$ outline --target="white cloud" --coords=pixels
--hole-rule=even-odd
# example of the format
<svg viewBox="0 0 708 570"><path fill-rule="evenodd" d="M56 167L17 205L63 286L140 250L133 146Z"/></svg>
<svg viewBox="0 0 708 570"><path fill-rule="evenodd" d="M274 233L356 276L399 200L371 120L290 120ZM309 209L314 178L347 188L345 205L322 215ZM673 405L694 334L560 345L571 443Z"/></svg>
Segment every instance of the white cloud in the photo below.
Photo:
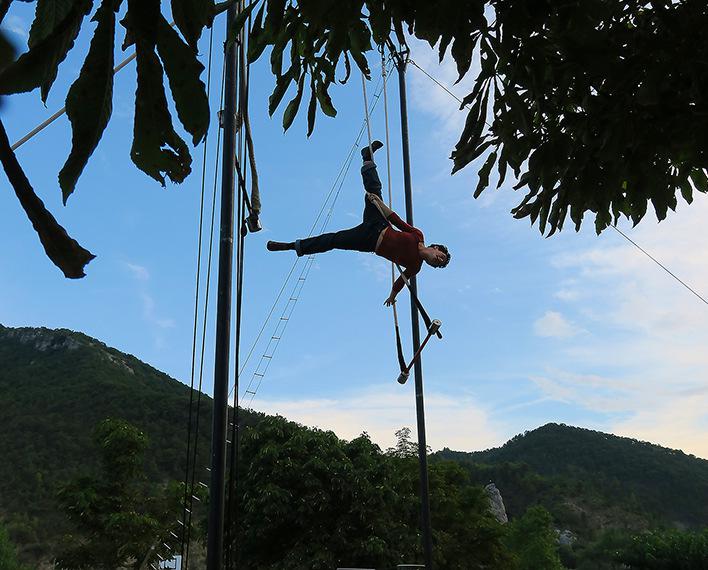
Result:
<svg viewBox="0 0 708 570"><path fill-rule="evenodd" d="M563 301L573 301L578 300L579 296L579 292L576 290L568 288L564 288L557 291L554 295L557 298Z"/></svg>
<svg viewBox="0 0 708 570"><path fill-rule="evenodd" d="M478 63L474 61L470 70L463 80L457 84L458 74L455 62L449 55L442 63L438 63L438 54L437 49L431 49L427 43L413 40L411 44L413 61L446 88L438 85L413 64L409 65L410 72L406 75L410 78L412 99L415 105L421 110L435 117L441 127L434 135L451 148L457 140L463 128L467 115L467 110L460 110L460 103L449 93L444 90L448 90L456 97L461 100L472 90L474 79L478 70Z"/></svg>
<svg viewBox="0 0 708 570"><path fill-rule="evenodd" d="M143 266L135 264L129 262L125 262L125 266L130 272L136 280L141 281L148 281L150 278L150 274L147 268Z"/></svg>
<svg viewBox="0 0 708 570"><path fill-rule="evenodd" d="M566 319L561 313L553 311L547 311L545 314L534 322L534 332L537 336L557 338L569 338L578 334L581 330Z"/></svg>
<svg viewBox="0 0 708 570"><path fill-rule="evenodd" d="M143 292L141 295L143 306L143 316L148 322L162 329L175 328L175 320L158 316L156 309L156 304L154 299L150 294Z"/></svg>
<svg viewBox="0 0 708 570"><path fill-rule="evenodd" d="M561 346L550 347L545 359L555 361L560 369L535 376L532 381L545 397L604 415L603 430L650 441L708 457L708 442L705 437L708 413L708 307L641 252L609 228L591 247L573 249L553 258L552 264L561 275L562 286L555 296L564 300L576 326L592 333L578 338L571 338ZM700 195L691 206L683 206L660 225L648 218L633 230L625 230L630 237L701 294L708 293L708 243L701 239L708 214L708 198ZM535 324L547 332L564 332L566 318L548 313Z"/></svg>
<svg viewBox="0 0 708 570"><path fill-rule="evenodd" d="M308 426L331 430L344 439L352 439L366 431L384 450L395 444L395 431L407 425L416 434L415 399L411 384L403 388L376 388L336 398L289 400L267 400L257 399L254 403L254 408L269 414L280 414L289 419ZM426 398L427 443L435 450L445 447L461 450L483 449L500 444L505 438L489 419L487 411L470 397L453 397L438 393L427 393Z"/></svg>

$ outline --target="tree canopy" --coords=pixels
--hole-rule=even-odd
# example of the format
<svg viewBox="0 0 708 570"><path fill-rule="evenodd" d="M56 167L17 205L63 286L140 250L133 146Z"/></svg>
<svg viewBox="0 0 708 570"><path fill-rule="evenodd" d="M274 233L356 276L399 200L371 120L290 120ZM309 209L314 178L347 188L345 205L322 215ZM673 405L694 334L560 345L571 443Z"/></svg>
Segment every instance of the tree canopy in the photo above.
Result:
<svg viewBox="0 0 708 570"><path fill-rule="evenodd" d="M512 171L518 188L527 191L513 213L516 218L528 218L548 235L561 230L568 215L578 230L586 213L592 213L598 233L623 216L638 224L651 203L659 220L676 208L679 194L690 204L694 191L708 192L708 141L704 122L708 114L708 48L701 35L708 20L708 8L703 0L536 0L529 2L506 0L252 0L228 33L231 42L248 21L248 59L255 62L268 52L275 85L268 107L273 114L292 85L295 92L283 111L283 127L290 128L309 86L308 133L312 132L318 107L326 116L336 116L329 87L349 80L353 63L368 77L367 53L413 35L438 49L440 61L453 58L461 79L473 69L476 76L473 89L462 102L468 109L466 124L451 155L454 173L472 163L481 164L474 197L489 187L495 165L498 187ZM189 147L174 128L163 81L166 74L179 120L195 145L205 136L210 115L196 47L200 36L223 6L211 0L171 0L170 6L178 32L169 26L161 0L129 0L121 24L125 30L124 49L134 45L137 61L134 137L130 155L137 167L159 182L182 182L192 169ZM0 71L0 95L38 90L45 99L87 16L97 23L82 71L67 95L66 105L73 132L72 150L58 177L65 202L75 189L79 177L111 117L116 14L123 6L123 0L73 0L61 3L39 0L26 51ZM91 256L71 248L54 256L45 243L48 254L64 270L65 256L79 255L84 265ZM0 156L10 153L8 145L0 145ZM1 18L12 0L2 2ZM42 240L62 241L56 233ZM73 268L71 277L84 274Z"/></svg>

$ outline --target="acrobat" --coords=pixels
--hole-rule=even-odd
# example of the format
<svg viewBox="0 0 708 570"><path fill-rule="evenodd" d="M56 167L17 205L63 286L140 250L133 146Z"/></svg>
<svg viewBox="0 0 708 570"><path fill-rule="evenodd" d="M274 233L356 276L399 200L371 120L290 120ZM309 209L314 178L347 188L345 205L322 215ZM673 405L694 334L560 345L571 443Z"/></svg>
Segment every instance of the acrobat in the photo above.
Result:
<svg viewBox="0 0 708 570"><path fill-rule="evenodd" d="M440 244L425 245L423 233L418 229L406 223L383 202L381 192L382 186L371 154L384 146L377 140L361 150L363 162L361 170L364 188L366 192L362 223L351 228L301 239L291 242L267 241L267 249L271 251L281 251L294 250L298 256L322 253L335 249L372 252L404 267L406 271L394 282L389 296L383 303L388 306L395 302L396 297L404 285L404 278L409 279L420 271L423 261L435 268L447 267L451 257L447 247Z"/></svg>

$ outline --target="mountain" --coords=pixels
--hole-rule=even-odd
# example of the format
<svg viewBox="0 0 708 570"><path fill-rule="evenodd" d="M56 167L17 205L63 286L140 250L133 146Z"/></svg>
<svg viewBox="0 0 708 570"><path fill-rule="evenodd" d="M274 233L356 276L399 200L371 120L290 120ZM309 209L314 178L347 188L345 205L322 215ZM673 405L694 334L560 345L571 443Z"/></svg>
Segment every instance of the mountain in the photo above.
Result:
<svg viewBox="0 0 708 570"><path fill-rule="evenodd" d="M6 525L25 560L36 560L49 553L68 526L54 499L59 485L93 469L96 463L92 434L95 424L108 417L126 419L147 433L150 443L145 469L152 483L183 479L190 388L135 358L78 332L40 328L8 328L0 325L0 457L0 522ZM444 450L432 456L431 461L452 460L464 466L474 483L486 484L493 480L501 492L511 520L521 516L529 506L540 504L549 510L557 527L570 530L590 545L605 529L639 530L661 526L696 527L708 525L708 461L644 442L566 425L550 424L514 437L502 447L471 453ZM202 407L198 465L207 465L212 399L202 395ZM252 425L262 416L242 411L243 423Z"/></svg>
<svg viewBox="0 0 708 570"><path fill-rule="evenodd" d="M501 447L473 453L457 452L445 448L437 457L458 461L468 465L496 466L497 479L502 476L500 467L506 465L507 477L514 472L517 483L525 477L528 483L546 489L555 485L565 488L567 505L569 492L588 497L602 498L606 504L622 508L649 521L675 525L695 527L708 525L708 461L676 450L633 439L566 425L552 423L516 436ZM498 480L497 485L504 496L504 489Z"/></svg>
<svg viewBox="0 0 708 570"><path fill-rule="evenodd" d="M4 519L15 541L23 546L23 554L41 556L52 542L66 529L65 517L57 510L55 495L59 485L93 468L97 463L91 434L97 423L108 417L125 419L142 429L148 436L150 445L146 458L146 472L152 481L183 480L190 395L189 387L131 356L78 332L40 328L8 328L0 325L0 414L3 423L0 432L0 519ZM201 405L198 465L208 465L212 400L203 395Z"/></svg>

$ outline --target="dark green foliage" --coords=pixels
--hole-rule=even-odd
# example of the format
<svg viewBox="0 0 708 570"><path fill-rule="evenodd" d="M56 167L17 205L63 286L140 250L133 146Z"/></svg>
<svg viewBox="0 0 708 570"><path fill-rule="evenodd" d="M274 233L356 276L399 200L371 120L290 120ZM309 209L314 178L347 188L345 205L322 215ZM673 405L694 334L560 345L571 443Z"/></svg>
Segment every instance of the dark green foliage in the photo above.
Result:
<svg viewBox="0 0 708 570"><path fill-rule="evenodd" d="M526 511L522 517L512 522L507 532L507 543L515 554L518 570L562 570L562 566L558 555L557 540L552 524L552 517L543 507L535 506Z"/></svg>
<svg viewBox="0 0 708 570"><path fill-rule="evenodd" d="M475 197L488 186L491 169L497 163L501 181L510 168L519 181L515 188L527 187L529 193L513 212L516 218L530 217L544 234L560 230L568 214L578 229L586 212L593 212L598 233L623 214L638 224L651 202L660 221L676 206L678 191L690 204L693 190L708 191L705 123L697 118L706 115L707 51L701 36L708 21L708 9L703 1L645 3L638 0L575 0L561 3L545 1L528 3L511 0L450 0L402 2L352 1L334 4L316 0L297 3L263 0L250 39L258 46L250 54L251 61L259 58L265 44L273 47L271 58L277 80L273 100L278 100L285 84L296 83L301 92L303 74L311 74L315 89L334 83L334 71L343 59L353 58L363 74L370 74L364 53L371 49L370 37L380 46L393 34L402 39L403 29L438 48L441 61L450 50L461 78L469 71L473 53L479 50L481 67L472 90L462 103L469 108L467 121L452 156L455 172L492 150L481 169ZM284 127L291 125L299 96L286 108ZM280 73L283 53L289 51L291 67L287 76ZM310 107L308 125L311 132L313 112Z"/></svg>
<svg viewBox="0 0 708 570"><path fill-rule="evenodd" d="M241 558L239 567L249 570L291 569L296 570L327 570L338 567L390 568L421 559L418 525L419 512L417 460L410 457L385 454L364 435L347 443L338 439L334 433L306 428L280 418L268 418L246 432L242 440L239 482L242 495L237 528ZM487 511L487 499L481 488L471 485L465 471L452 462L440 462L429 470L436 562L441 569L460 570L476 567L509 569L510 559L502 544L503 528Z"/></svg>
<svg viewBox="0 0 708 570"><path fill-rule="evenodd" d="M184 478L188 388L133 358L81 334L63 330L0 328L0 412L6 428L0 432L0 502L10 537L17 546L22 560L35 563L57 552L60 536L70 534L92 545L90 528L99 529L113 516L114 542L140 549L180 518L174 511L183 489L167 484ZM513 570L526 560L556 560L555 549L549 546L550 517L536 505L551 513L554 527L572 530L579 540L560 552L567 567L579 570L618 570L617 552L639 556L630 539L640 531L677 521L706 527L704 480L707 462L649 444L566 426L549 425L511 440L504 447L470 455L446 450L432 457L429 470L436 567L454 570L481 567ZM332 433L305 428L279 418L263 420L244 412L238 489L242 497L236 516L243 568L253 570L334 568L338 566L387 567L420 561L417 445L408 429L398 431L398 444L384 453L365 436L345 443ZM481 486L493 480L501 491L511 522L506 528L491 518ZM207 464L211 401L203 396L198 468ZM144 498L130 517L108 497L129 494ZM72 526L56 502L56 491L63 487L64 504L89 517ZM667 535L662 542L674 545L699 545L698 536ZM117 420L101 429L96 447L91 428L109 416ZM201 540L205 532L198 515L193 539ZM144 462L136 461L145 445Z"/></svg>
<svg viewBox="0 0 708 570"><path fill-rule="evenodd" d="M474 92L466 99L480 115L463 134L453 154L456 170L466 165L488 145L499 154L498 161L511 168L520 180L516 188L526 187L529 193L513 212L516 218L529 217L543 232L560 230L568 214L578 229L586 212L593 212L598 233L622 215L638 224L651 201L659 221L675 208L679 191L690 204L692 187L701 192L708 191L704 171L707 166L705 126L697 118L705 113L707 70L698 63L706 58L706 44L699 39L708 20L708 10L703 2L577 0L563 3L543 2L532 4L501 0L493 1L497 23L480 40L482 67ZM482 130L482 121L489 117L491 128Z"/></svg>
<svg viewBox="0 0 708 570"><path fill-rule="evenodd" d="M81 475L95 473L100 464L90 432L97 423L108 417L129 421L150 438L143 468L148 480L158 485L184 480L187 423L189 408L189 388L131 356L120 352L82 334L64 330L32 329L12 329L0 327L0 360L4 363L0 373L0 415L3 419L0 441L4 461L0 462L0 503L12 537L21 547L21 555L35 560L53 550L60 536L70 530L54 496L59 486ZM209 462L209 427L211 423L211 399L202 395L197 465L200 469ZM242 412L245 422L253 422L255 416Z"/></svg>
<svg viewBox="0 0 708 570"><path fill-rule="evenodd" d="M468 110L467 121L452 155L454 172L484 157L474 195L479 196L488 186L496 164L500 186L510 170L527 194L512 212L516 218L528 218L548 235L561 230L568 215L578 230L586 213L593 213L598 233L623 216L638 224L651 204L659 221L677 206L678 193L690 204L694 191L708 192L708 139L705 118L708 114L708 47L702 37L708 21L708 7L703 0L645 2L641 0L585 0L520 2L516 0L299 0L253 0L229 31L229 41L234 42L251 15L247 57L254 62L268 51L275 85L268 110L273 113L292 85L295 92L284 110L283 127L289 129L300 109L306 85L310 91L306 113L308 135L313 131L318 107L328 116L336 115L328 90L336 81L337 70L344 66L342 84L350 77L352 59L364 76L371 76L366 53L393 40L405 41L404 31L437 47L441 61L450 54L461 78L469 72L475 54L479 54L480 68L473 87L462 103ZM170 65L164 41L158 58L155 34L167 3L160 0L128 0L126 47L134 44L138 53L135 132L131 155L137 167L164 185L165 176L179 183L190 173L191 157L187 145L175 131L165 95L163 75L167 71L180 120L195 142L202 140L208 124L200 68L194 61L197 41L217 10L214 0L170 0L170 9L185 41L171 53L185 65ZM30 50L0 72L0 94L16 93L40 87L44 99L93 2L89 0L40 0L30 39ZM75 106L74 141L70 167L61 179L65 199L101 136L106 118L105 108L96 106L107 97L105 81L89 82L90 66L86 66L79 81L89 89L83 96L94 103L83 111ZM182 103L197 92L195 110Z"/></svg>
<svg viewBox="0 0 708 570"><path fill-rule="evenodd" d="M169 532L181 512L181 494L179 487L155 489L144 481L143 457L148 441L144 433L125 421L108 419L99 424L94 433L94 441L100 452L100 470L98 474L76 478L59 490L58 496L65 513L76 526L77 535L66 537L67 545L57 557L57 568L66 570L132 568L138 569L158 561L158 554L165 558L178 543Z"/></svg>
<svg viewBox="0 0 708 570"><path fill-rule="evenodd" d="M187 43L159 24L164 21L161 0L143 0L138 2L128 1L129 10L124 21L127 33L124 48L134 43L138 55L135 138L131 155L136 165L152 177L164 184L164 173L174 182L181 182L190 172L191 158L186 145L175 131L168 111L162 73L167 73L180 120L197 145L204 137L208 126L209 116L204 83L199 79L204 67L196 61L196 43L206 25L210 24L214 9L214 0L172 0L171 7L174 18ZM98 23L91 46L80 75L67 96L67 110L72 124L73 138L72 152L60 174L60 181L65 201L74 190L76 183L88 160L98 144L111 115L113 48L115 29L115 14L123 0L102 0L93 18ZM44 101L58 72L58 67L74 44L85 17L93 7L93 0L39 0L28 42L29 50L0 73L0 94L20 93L40 87ZM164 72L157 55L158 50L165 66Z"/></svg>
<svg viewBox="0 0 708 570"><path fill-rule="evenodd" d="M18 561L15 546L11 542L7 531L4 526L0 523L0 570L25 570L25 567L20 565Z"/></svg>
<svg viewBox="0 0 708 570"><path fill-rule="evenodd" d="M633 570L703 570L708 567L708 528L700 532L682 532L677 530L657 531L647 532L633 537L631 543L625 546L616 556L618 562L625 565L624 567Z"/></svg>

